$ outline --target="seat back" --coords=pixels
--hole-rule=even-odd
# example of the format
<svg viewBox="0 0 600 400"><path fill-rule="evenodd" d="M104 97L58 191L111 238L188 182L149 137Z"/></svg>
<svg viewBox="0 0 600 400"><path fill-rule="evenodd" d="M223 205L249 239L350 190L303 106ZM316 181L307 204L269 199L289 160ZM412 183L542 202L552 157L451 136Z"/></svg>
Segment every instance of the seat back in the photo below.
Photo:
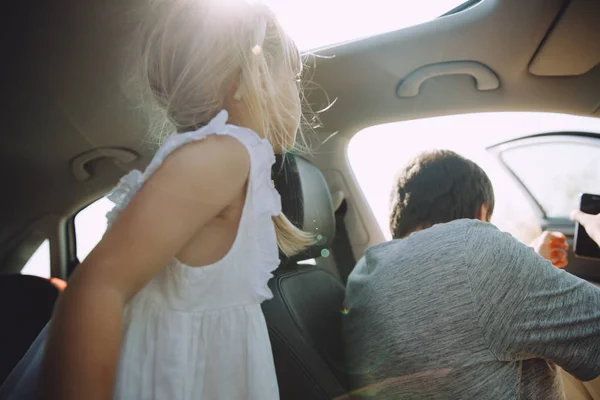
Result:
<svg viewBox="0 0 600 400"><path fill-rule="evenodd" d="M46 279L34 276L12 274L10 275L0 275L0 320L2 324L0 330L0 385L25 353L38 334L51 318L54 306L59 294L59 290L53 283Z"/></svg>
<svg viewBox="0 0 600 400"><path fill-rule="evenodd" d="M341 311L344 295L344 286L338 278L325 270L315 266L297 264L297 262L328 255L328 248L335 234L335 219L329 189L320 170L303 158L287 156L282 163L274 167L275 184L282 196L282 207L285 214L299 227L315 234L318 243L300 255L289 259L285 258L269 284L274 296L272 300L262 303L271 339L281 399L290 400L332 399L345 394L347 382L343 367L343 353L341 337Z"/></svg>

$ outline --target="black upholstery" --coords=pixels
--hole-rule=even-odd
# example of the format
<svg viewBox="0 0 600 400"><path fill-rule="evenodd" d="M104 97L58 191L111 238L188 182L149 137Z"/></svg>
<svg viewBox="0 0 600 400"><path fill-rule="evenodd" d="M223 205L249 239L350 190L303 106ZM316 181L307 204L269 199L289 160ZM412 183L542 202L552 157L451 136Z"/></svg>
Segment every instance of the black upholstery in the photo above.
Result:
<svg viewBox="0 0 600 400"><path fill-rule="evenodd" d="M21 275L0 275L0 321L2 321L0 332L0 384L4 381L13 368L25 353L38 334L50 319L54 305L60 292L49 280L33 276Z"/></svg>
<svg viewBox="0 0 600 400"><path fill-rule="evenodd" d="M332 399L343 395L346 390L346 377L342 367L343 353L341 337L341 310L345 288L338 278L321 268L314 266L298 265L297 261L321 256L321 252L329 246L335 234L335 222L330 194L325 180L318 168L302 158L287 155L284 160L278 159L281 164L274 166L274 178L276 187L282 195L282 207L287 216L301 228L322 236L318 244L299 256L284 260L269 284L274 296L272 300L262 303L271 339L281 400L293 400Z"/></svg>
<svg viewBox="0 0 600 400"><path fill-rule="evenodd" d="M291 261L297 261L320 257L322 249L328 249L332 242L335 234L335 217L330 193L324 177L318 168L303 158L286 154L285 158L278 156L277 161L273 168L274 182L282 198L282 209L284 214L297 226L309 232L313 232L319 239L316 245L308 249L303 253L293 257Z"/></svg>

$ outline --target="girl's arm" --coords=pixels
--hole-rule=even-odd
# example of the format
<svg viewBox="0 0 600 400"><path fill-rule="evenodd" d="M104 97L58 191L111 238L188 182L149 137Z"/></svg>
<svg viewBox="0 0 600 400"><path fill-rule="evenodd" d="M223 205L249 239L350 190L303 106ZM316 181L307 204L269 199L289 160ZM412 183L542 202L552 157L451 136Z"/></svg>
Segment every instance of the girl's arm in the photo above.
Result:
<svg viewBox="0 0 600 400"><path fill-rule="evenodd" d="M243 193L250 166L249 155L241 143L229 136L211 136L205 140L187 145L173 153L143 186L97 246L77 269L61 297L52 321L40 383L40 397L45 399L76 400L112 399L121 342L123 313L126 303L173 258L200 228L216 216Z"/></svg>

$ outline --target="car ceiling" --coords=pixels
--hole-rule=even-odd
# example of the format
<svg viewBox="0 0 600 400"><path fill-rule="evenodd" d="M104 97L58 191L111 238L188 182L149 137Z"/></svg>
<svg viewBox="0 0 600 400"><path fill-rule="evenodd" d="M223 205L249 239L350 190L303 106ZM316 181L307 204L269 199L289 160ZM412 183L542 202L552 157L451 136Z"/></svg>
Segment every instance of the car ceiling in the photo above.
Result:
<svg viewBox="0 0 600 400"><path fill-rule="evenodd" d="M363 128L381 123L457 113L495 111L543 111L600 116L600 68L596 67L600 59L600 29L592 22L600 20L599 2L582 0L484 0L472 8L417 26L316 51L308 58L309 74L319 90L309 90L308 99L314 110L328 105L325 94L336 103L320 116L324 127L316 135L322 139L336 133L325 145L315 147L314 161L326 171L348 169L344 148L350 137ZM6 14L0 45L8 62L2 65L4 130L0 150L5 183L0 234L0 249L12 248L32 224L48 215L66 216L104 194L128 169L141 167L148 162L155 148L149 132L149 117L139 108L129 90L131 39L135 23L135 7L143 4L144 0L126 3L119 0L55 0L15 3ZM418 96L400 99L395 95L398 84L419 67L451 61L475 61L490 68L501 82L497 90L477 91L472 77L464 75L438 77L425 81ZM93 175L86 181L75 180L71 168L74 158L91 150L106 147L131 149L140 157L130 164L117 165L107 160L98 160L88 166ZM336 187L336 179L326 172L331 185Z"/></svg>

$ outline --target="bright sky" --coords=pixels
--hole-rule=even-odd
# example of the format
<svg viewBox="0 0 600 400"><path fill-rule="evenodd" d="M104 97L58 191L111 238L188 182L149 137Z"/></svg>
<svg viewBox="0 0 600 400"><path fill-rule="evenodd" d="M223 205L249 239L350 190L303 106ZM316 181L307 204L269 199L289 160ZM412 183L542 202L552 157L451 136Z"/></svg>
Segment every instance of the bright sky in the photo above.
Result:
<svg viewBox="0 0 600 400"><path fill-rule="evenodd" d="M400 29L432 20L463 3L465 0L337 0L305 0L301 1L281 0L263 0L277 14L281 23L294 40L301 50L309 50L337 43Z"/></svg>

